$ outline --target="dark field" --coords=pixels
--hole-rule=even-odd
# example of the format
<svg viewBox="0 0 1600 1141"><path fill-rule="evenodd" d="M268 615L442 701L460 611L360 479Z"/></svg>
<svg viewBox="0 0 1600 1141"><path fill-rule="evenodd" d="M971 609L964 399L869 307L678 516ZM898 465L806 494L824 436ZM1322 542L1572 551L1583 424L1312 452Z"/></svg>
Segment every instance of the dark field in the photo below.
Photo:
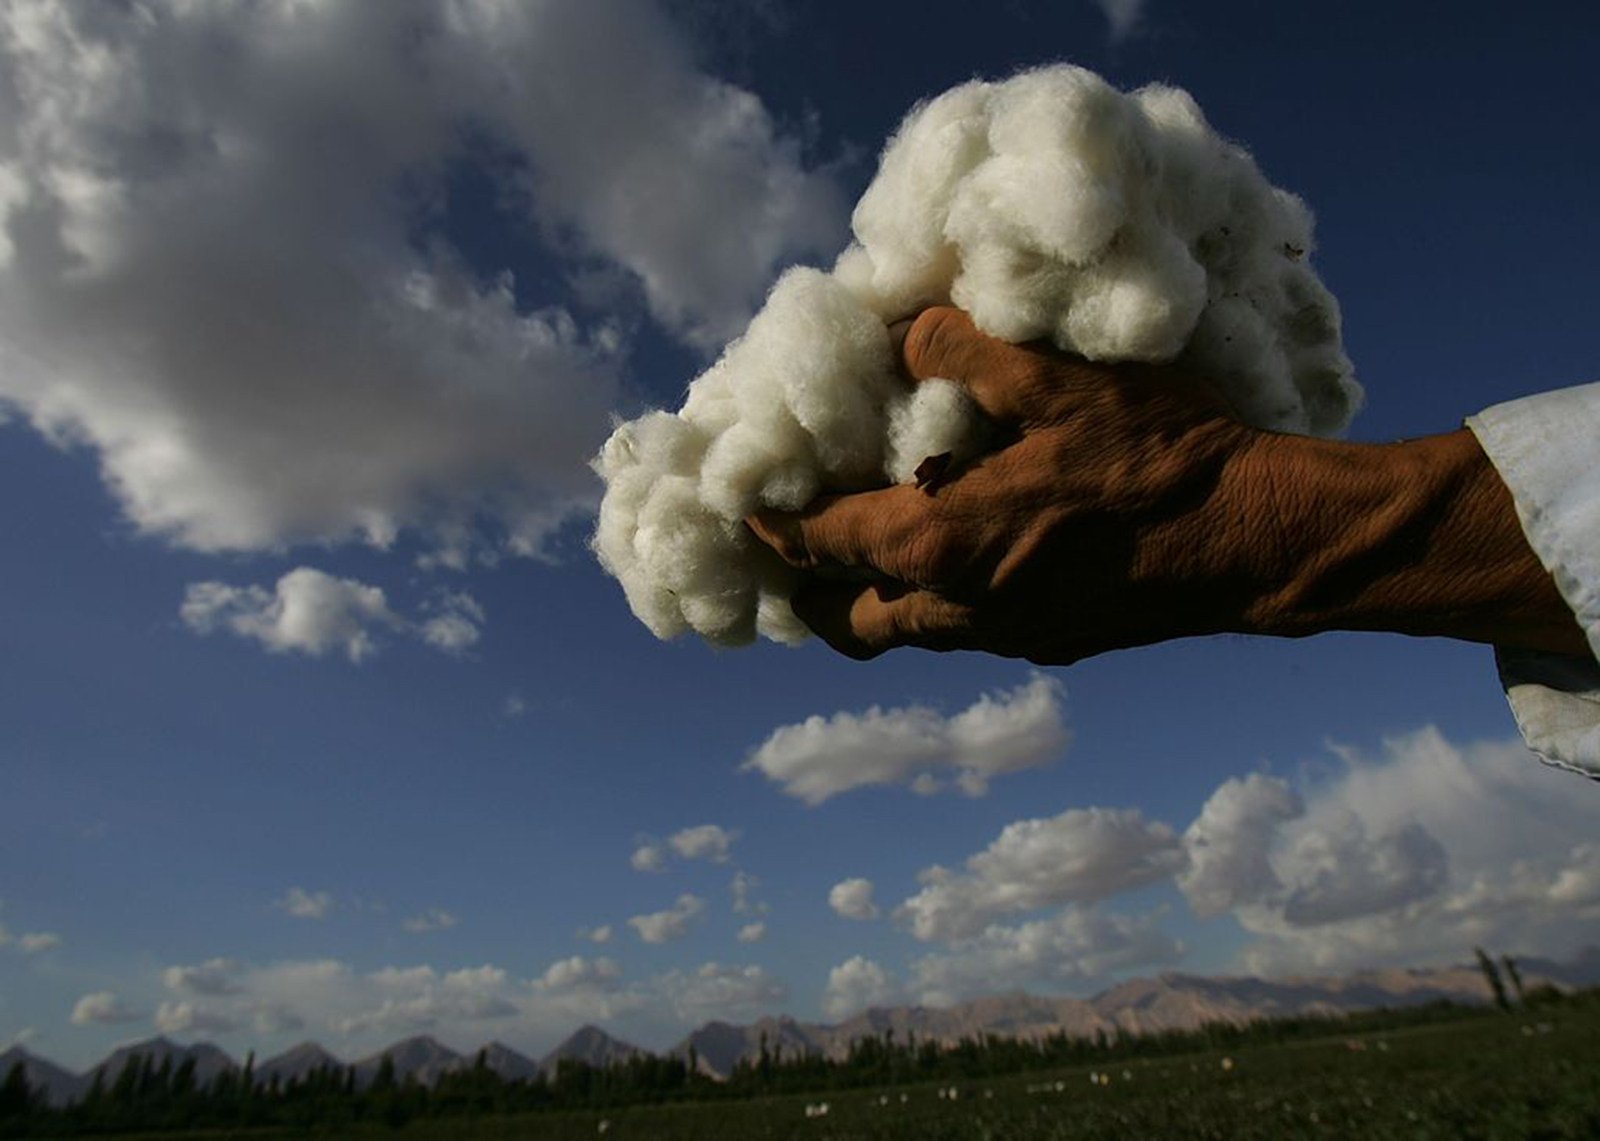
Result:
<svg viewBox="0 0 1600 1141"><path fill-rule="evenodd" d="M741 1140L745 1138L868 1139L1200 1138L1600 1138L1600 1007L1587 1003L1512 1014L1499 1013L1397 1031L1071 1068L941 1086L957 1098L939 1097L940 1085L926 1084L725 1102L706 1102L573 1113L414 1122L396 1131L371 1126L309 1135L401 1138L410 1141L629 1138ZM231 1134L258 1141L309 1134L274 1130ZM143 1138L221 1136L218 1132L139 1136ZM1109 1074L1109 1084L1091 1081L1091 1074ZM806 1112L826 1103L827 1115Z"/></svg>

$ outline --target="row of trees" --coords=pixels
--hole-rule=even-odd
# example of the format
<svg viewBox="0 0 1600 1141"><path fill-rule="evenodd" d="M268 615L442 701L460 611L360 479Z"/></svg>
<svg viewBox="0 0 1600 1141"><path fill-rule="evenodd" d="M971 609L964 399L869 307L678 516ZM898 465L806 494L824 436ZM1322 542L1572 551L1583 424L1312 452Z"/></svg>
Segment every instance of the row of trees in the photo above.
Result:
<svg viewBox="0 0 1600 1141"><path fill-rule="evenodd" d="M739 1098L929 1081L974 1080L1015 1073L1298 1040L1331 1034L1356 1035L1482 1014L1482 1008L1441 1002L1424 1006L1333 1016L1303 1016L1237 1025L1217 1022L1194 1030L1136 1034L1100 1032L1090 1038L1060 1033L1032 1040L989 1035L948 1043L893 1034L858 1039L841 1059L801 1050L786 1051L763 1037L755 1057L741 1061L725 1081L706 1076L692 1050L687 1057L640 1054L599 1067L565 1059L553 1073L508 1082L490 1069L482 1052L471 1066L443 1074L431 1087L398 1074L387 1056L369 1084L361 1085L353 1067L327 1066L286 1082L258 1079L249 1060L243 1069L223 1071L207 1084L197 1081L193 1063L133 1056L111 1083L99 1074L83 1099L66 1107L47 1106L42 1091L30 1088L22 1062L13 1066L0 1086L0 1138L267 1126L330 1128L369 1122L397 1127L412 1119L601 1108L675 1100ZM1523 1005L1600 1001L1600 990L1569 997L1551 988L1523 989L1513 963L1506 968ZM1502 989L1496 992L1507 1008L1511 1001Z"/></svg>

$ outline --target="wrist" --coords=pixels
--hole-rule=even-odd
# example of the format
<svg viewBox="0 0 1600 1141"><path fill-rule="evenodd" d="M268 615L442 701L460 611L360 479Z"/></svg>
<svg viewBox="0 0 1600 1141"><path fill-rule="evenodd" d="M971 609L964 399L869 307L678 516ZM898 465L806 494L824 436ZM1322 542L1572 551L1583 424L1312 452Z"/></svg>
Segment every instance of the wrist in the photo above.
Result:
<svg viewBox="0 0 1600 1141"><path fill-rule="evenodd" d="M1254 517L1261 532L1252 546L1271 555L1259 565L1258 587L1244 615L1244 628L1263 633L1298 637L1330 630L1382 630L1421 636L1441 636L1561 652L1584 652L1583 634L1523 535L1508 492L1470 432L1461 431L1391 444L1359 444L1271 434L1256 437L1237 474L1251 482L1267 509Z"/></svg>

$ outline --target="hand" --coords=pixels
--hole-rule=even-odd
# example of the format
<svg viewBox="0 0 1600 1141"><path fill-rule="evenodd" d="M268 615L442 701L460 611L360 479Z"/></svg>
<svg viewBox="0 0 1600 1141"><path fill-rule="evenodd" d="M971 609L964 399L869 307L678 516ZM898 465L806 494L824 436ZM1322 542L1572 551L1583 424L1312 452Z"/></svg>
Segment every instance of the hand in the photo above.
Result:
<svg viewBox="0 0 1600 1141"><path fill-rule="evenodd" d="M1013 345L985 336L958 310L935 307L903 329L902 357L912 380L943 376L962 384L1004 434L1002 447L928 490L904 486L819 499L799 513L762 512L747 522L789 564L814 573L793 598L796 614L835 649L865 659L894 646L981 650L1044 664L1066 664L1107 650L1216 631L1302 635L1340 627L1435 634L1587 654L1581 630L1523 538L1508 494L1468 432L1393 445L1357 445L1261 432L1243 425L1205 384L1166 366L1094 364L1039 345Z"/></svg>

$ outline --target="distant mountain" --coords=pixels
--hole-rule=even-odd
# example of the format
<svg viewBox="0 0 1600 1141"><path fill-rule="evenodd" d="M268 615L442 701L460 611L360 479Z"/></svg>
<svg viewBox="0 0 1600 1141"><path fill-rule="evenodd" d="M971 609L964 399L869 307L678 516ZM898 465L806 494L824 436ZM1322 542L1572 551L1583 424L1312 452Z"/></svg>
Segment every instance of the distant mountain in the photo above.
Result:
<svg viewBox="0 0 1600 1141"><path fill-rule="evenodd" d="M856 1039L893 1032L897 1038L947 1043L987 1034L1033 1039L1059 1033L1084 1037L1120 1031L1138 1033L1194 1028L1212 1022L1246 1023L1266 1018L1416 1005L1433 1001L1488 1002L1492 996L1477 966L1463 965L1433 968L1364 970L1337 977L1215 977L1174 973L1129 980L1087 999L1038 996L1018 992L979 999L946 1008L903 1006L870 1009L837 1024L807 1023L788 1017L767 1017L746 1026L712 1021L691 1032L670 1053L687 1059L692 1049L701 1073L724 1078L743 1060L757 1060L764 1043L771 1056L789 1058L808 1051L841 1058ZM238 1063L207 1042L184 1047L159 1037L121 1047L84 1075L76 1075L17 1046L0 1053L0 1079L16 1061L23 1061L30 1084L45 1089L53 1104L83 1096L98 1072L110 1086L134 1054L150 1055L158 1066L170 1056L175 1067L192 1056L202 1085ZM600 1067L646 1051L587 1024L537 1062L497 1042L482 1048L487 1066L506 1080L529 1079L569 1058ZM386 1054L393 1058L397 1079L432 1085L445 1073L474 1065L477 1054L461 1055L426 1035L398 1042L355 1063L359 1085L369 1085ZM1549 982L1565 988L1600 985L1600 947L1590 947L1569 963L1524 956L1517 961L1527 987ZM302 1077L322 1065L347 1065L315 1043L306 1042L256 1067L257 1081Z"/></svg>
<svg viewBox="0 0 1600 1141"><path fill-rule="evenodd" d="M61 1105L81 1096L87 1087L83 1078L47 1060L32 1054L21 1046L14 1046L0 1053L0 1082L4 1079L19 1060L23 1064L25 1077L31 1089L44 1091L46 1099L50 1105Z"/></svg>
<svg viewBox="0 0 1600 1141"><path fill-rule="evenodd" d="M745 1027L718 1021L708 1023L691 1033L669 1052L673 1055L687 1059L692 1048L701 1072L718 1077L726 1077L741 1059L758 1060L763 1042L771 1056L792 1058L807 1052L844 1053L835 1049L837 1034L835 1028L820 1024L800 1022L788 1016L763 1018Z"/></svg>
<svg viewBox="0 0 1600 1141"><path fill-rule="evenodd" d="M422 1035L400 1041L355 1063L357 1084L363 1087L370 1084L386 1056L392 1059L397 1080L403 1081L409 1076L424 1085L432 1086L441 1075L459 1067L463 1062L463 1056L429 1036Z"/></svg>
<svg viewBox="0 0 1600 1141"><path fill-rule="evenodd" d="M739 1062L757 1058L764 1034L768 1049L787 1056L806 1050L841 1058L854 1040L892 1031L901 1042L910 1036L943 1043L989 1034L1038 1039L1057 1033L1089 1038L1100 1032L1146 1033L1172 1029L1193 1029L1212 1022L1242 1024L1267 1018L1311 1014L1337 1014L1372 1008L1413 1006L1439 1000L1471 1003L1490 1001L1489 988L1476 965L1433 968L1365 970L1347 976L1298 978L1210 977L1174 973L1126 981L1089 999L1042 997L1019 992L975 1000L946 1008L910 1006L871 1009L835 1025L805 1023L786 1018L767 1018L745 1027L713 1021L693 1032L671 1050L684 1057L693 1046L703 1073L726 1077ZM1566 987L1600 985L1600 949L1592 949L1567 965L1531 958L1518 960L1526 985L1550 982Z"/></svg>
<svg viewBox="0 0 1600 1141"><path fill-rule="evenodd" d="M268 1083L275 1077L280 1084L302 1079L319 1069L326 1067L342 1071L347 1065L316 1042L303 1042L276 1056L256 1066L254 1076L259 1083Z"/></svg>
<svg viewBox="0 0 1600 1141"><path fill-rule="evenodd" d="M238 1070L238 1063L216 1046L203 1042L185 1046L173 1042L163 1036L159 1036L119 1047L103 1061L84 1075L84 1090L88 1089L96 1074L101 1074L108 1087L115 1082L130 1059L136 1056L149 1057L157 1068L170 1057L174 1070L192 1057L195 1062L195 1078L198 1085L205 1085L225 1070Z"/></svg>
<svg viewBox="0 0 1600 1141"><path fill-rule="evenodd" d="M585 1062L591 1066L602 1067L647 1051L610 1035L591 1023L580 1028L559 1044L542 1059L540 1067L545 1073L553 1073L562 1060Z"/></svg>
<svg viewBox="0 0 1600 1141"><path fill-rule="evenodd" d="M472 1055L465 1064L475 1065L479 1052L483 1055L488 1069L507 1081L530 1080L540 1072L540 1063L498 1042L491 1042Z"/></svg>

